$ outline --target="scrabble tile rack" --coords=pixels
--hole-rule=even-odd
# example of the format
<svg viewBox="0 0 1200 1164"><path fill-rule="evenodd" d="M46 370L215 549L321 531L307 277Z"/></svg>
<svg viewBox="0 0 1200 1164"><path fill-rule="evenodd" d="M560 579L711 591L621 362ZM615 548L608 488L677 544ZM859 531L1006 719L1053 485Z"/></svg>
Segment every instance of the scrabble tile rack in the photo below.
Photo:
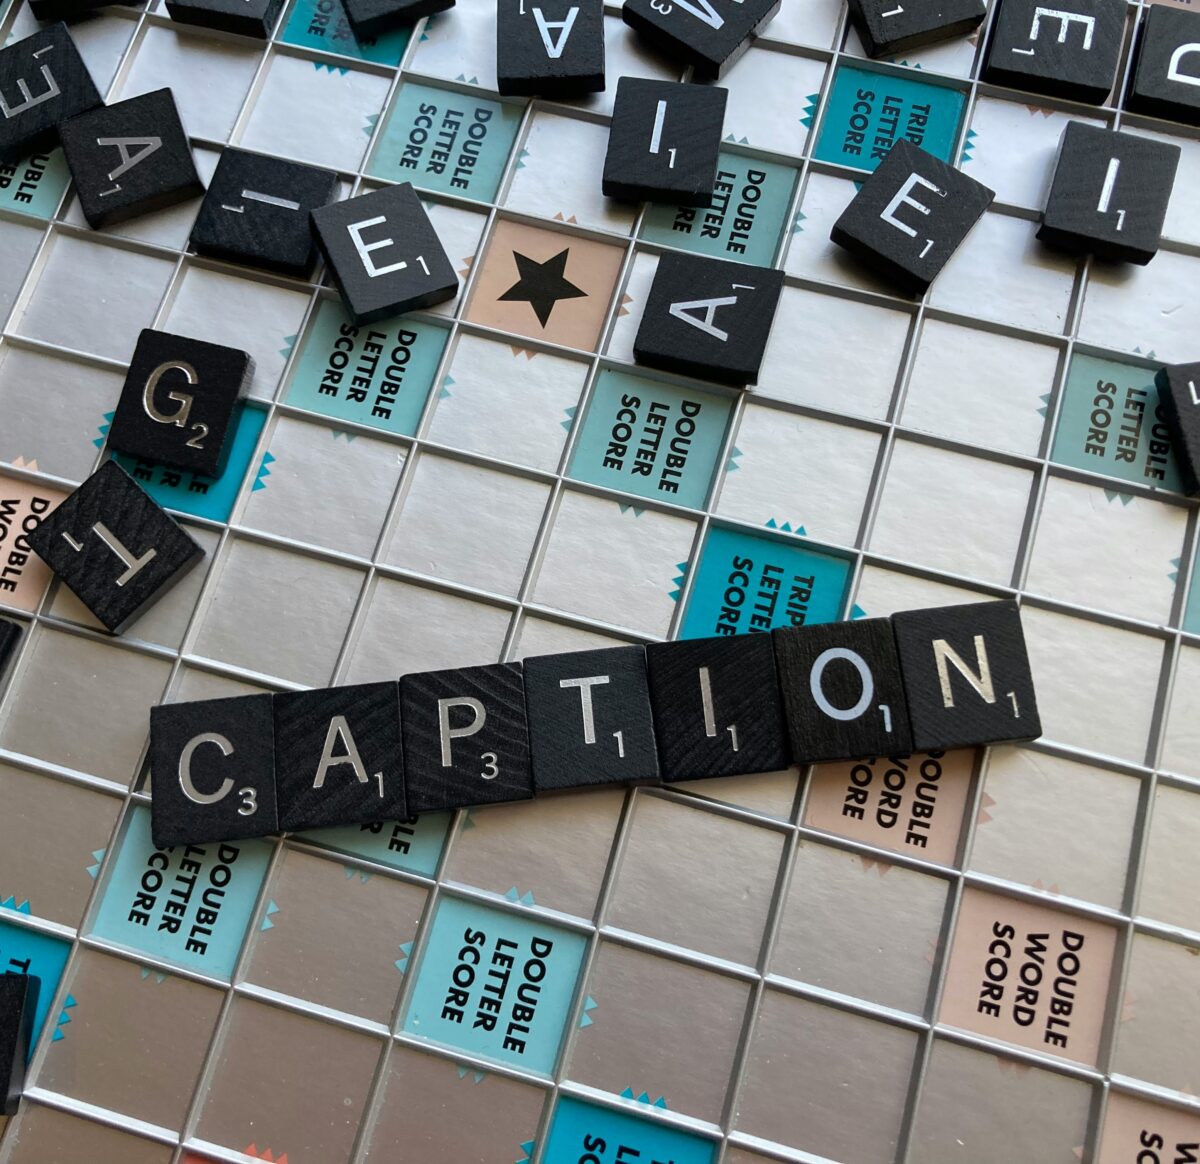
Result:
<svg viewBox="0 0 1200 1164"><path fill-rule="evenodd" d="M590 902L505 901L505 889L466 865L482 816L457 815L438 858L417 868L292 837L269 848L252 920L227 972L214 973L104 936L104 900L147 802L141 745L131 755L107 739L97 760L73 759L36 738L29 704L46 680L42 651L59 650L69 662L95 657L146 670L155 679L155 695L114 699L142 707L206 684L215 692L290 689L347 679L381 588L412 584L411 593L466 612L495 612L495 658L512 659L550 642L587 646L589 635L649 642L684 630L701 597L700 559L717 532L762 537L764 521L721 500L725 483L737 480L715 471L698 504L675 504L579 479L571 459L582 442L577 420L550 469L435 429L440 393L424 400L415 435L397 435L346 418L323 418L361 442L376 441L404 456L385 513L365 551L266 528L249 514L262 454L286 434L322 419L286 397L321 306L336 301L336 292L184 254L185 228L160 219L149 236L133 223L93 236L68 200L45 211L45 223L6 200L0 210L0 245L22 255L30 275L8 283L0 273L0 406L11 416L17 389L3 374L16 360L66 360L83 377L119 372L127 355L97 340L98 323L86 312L76 336L51 324L63 256L88 255L166 274L136 326L167 326L176 310L211 331L224 317L218 305L197 302L190 279L228 275L259 291L268 313L285 293L302 297L300 310L274 308L301 339L262 374L255 407L261 410L260 434L233 506L233 520L185 514L186 526L208 541L203 595L183 612L181 634L135 625L118 644L96 633L52 588L35 610L0 607L26 629L8 673L0 678L0 769L106 808L95 877L81 898L48 886L46 911L0 908L4 939L53 940L67 949L57 985L48 991L53 1013L65 1013L76 975L102 964L140 967L219 992L219 1008L204 1037L182 1113L170 1121L143 1123L54 1081L53 1055L68 1041L39 1040L25 1115L0 1132L0 1160L19 1164L23 1123L31 1140L38 1127L68 1113L149 1159L182 1164L189 1153L244 1164L232 1119L209 1102L244 1015L263 1011L374 1042L385 1054L357 1094L362 1116L346 1140L359 1160L375 1135L396 1127L387 1071L418 1052L428 1061L471 1071L538 1093L528 1135L545 1151L554 1117L573 1102L641 1116L721 1147L727 1160L800 1159L799 1153L838 1154L833 1132L817 1119L806 1134L790 1129L756 1137L750 1100L765 1086L754 1065L782 1007L808 1007L875 1034L852 1044L866 1062L876 1046L872 1039L907 1039L913 1060L894 1083L895 1124L872 1141L877 1158L927 1159L929 1130L955 1130L942 1064L948 1056L996 1056L1031 1069L1022 1078L1053 1082L1070 1102L1031 1101L1022 1121L1099 1153L1110 1112L1138 1097L1186 1120L1197 1120L1195 1050L1173 1048L1159 1068L1136 1056L1136 1015L1120 1021L1132 996L1143 1015L1171 1013L1156 995L1195 983L1200 924L1186 888L1164 889L1161 846L1166 806L1194 822L1199 773L1184 758L1199 625L1192 620L1192 565L1197 551L1195 509L1174 491L1123 478L1108 459L1064 461L1056 442L1075 425L1076 374L1089 360L1143 369L1150 384L1156 358L1191 360L1191 332L1179 315L1149 320L1149 310L1194 284L1200 236L1186 223L1187 182L1179 181L1162 250L1147 270L1127 286L1089 260L1059 264L1031 247L1019 267L1035 289L1026 300L1012 284L996 283L991 302L969 297L945 274L919 303L853 279L828 258L805 249L814 232L788 233L811 218L828 190L850 190L851 169L813 154L831 110L835 69L868 68L885 77L926 80L963 97L964 113L952 132L954 155L984 156L988 133L1003 153L1005 116L1024 107L1019 98L977 81L979 48L963 64L961 44L911 55L925 65L920 75L884 64L867 65L838 10L817 8L809 23L787 24L785 11L724 81L735 99L765 61L820 78L808 135L768 122L767 137L726 144L727 156L796 169L776 239L766 260L785 267L787 291L861 322L869 309L900 325L892 374L878 407L855 400L852 408L773 387L768 366L756 390L745 395L714 390L731 409L713 466L739 460L738 435L754 422L815 426L830 424L876 443L858 513L813 540L848 565L838 604L841 617L859 604L874 616L907 606L934 605L947 593L1021 597L1047 733L1028 749L959 758L969 768L961 831L937 860L889 849L877 841L837 834L817 821L818 791L812 776L634 791L620 802ZM367 1018L350 1004L329 1008L294 991L262 985L257 967L278 885L300 858L319 860L341 880L344 867L397 895L420 892L425 920L409 957L416 967L442 908L477 907L507 917L545 922L582 944L580 983L560 1050L543 1073L475 1054L470 1048L431 1045L403 1028L419 975L402 978L382 1017ZM996 895L1020 906L1111 928L1117 954L1104 992L1106 1019L1094 1062L1060 1059L946 1023L939 1008L951 992L950 938L977 894ZM615 952L652 960L665 973L700 971L745 990L749 1002L719 1101L653 1111L645 1104L630 1109L598 1075L587 1081L580 1056L592 974ZM795 865L845 856L946 891L935 928L943 936L918 1002L897 1007L782 970L776 959L790 941L786 901L802 880ZM543 487L549 499L514 590L433 575L385 560L389 533L415 498L423 459L491 471ZM671 939L635 917L626 880L654 821L682 836L696 819L720 832L740 830L773 844L779 863L761 897L765 918L760 943L731 953L713 940ZM577 359L584 370L579 399L573 404L580 419L597 397L602 372L630 370L622 345L621 294L637 295L639 268L664 248L642 232L649 213L614 222L581 206L581 225L558 221L521 177L550 116L562 118L580 140L601 130L605 114L565 103L505 103L519 115L495 195L482 203L432 191L429 201L457 213L478 210L485 239L504 220L537 225L564 238L597 240L620 247L621 273L605 316L602 355L522 337L516 343L545 357ZM354 593L327 671L317 679L221 656L204 625L227 595L221 577L235 577L241 553L308 562L328 576L353 571ZM1020 856L1005 862L981 822L1021 755L1050 770L1085 771L1102 804L1109 788L1133 789L1125 801L1127 854L1114 861L1108 884L1034 886L1035 844L1017 845ZM572 609L538 591L550 566L562 567L553 542L575 505L637 506L647 518L686 523L689 567L668 615L632 610L629 625L588 601ZM395 67L286 42L290 5L268 46L258 47L198 30L180 34L189 49L246 72L245 96L229 118L228 132L201 133L184 117L207 174L225 140L259 149L278 61L283 68L321 66L312 75L358 79L380 115L359 161L310 158L340 171L345 190L368 189L370 153L386 132L387 112L404 82L470 95L477 90L414 36ZM888 484L919 457L969 456L980 473L1027 475L1018 537L1004 568L944 555L932 544L909 550L876 536L894 524ZM991 443L968 424L931 429L916 405L924 401L921 338L937 328L972 327L979 344L1034 343L1053 365L1037 435ZM1167 593L1139 604L1118 596L1073 590L1042 567L1039 530L1053 530L1065 499L1083 491L1117 511L1165 513L1176 538L1178 574ZM174 31L164 11L113 8L89 27L84 57L109 63L94 73L110 97L138 78L152 59L166 51ZM94 467L30 400L31 421L18 417L14 431L30 445L28 424L40 424L46 450L37 469L22 449L0 447L5 482L36 489L73 487ZM467 318L478 263L451 309L416 317L431 326L447 326L444 349L430 382L436 387L468 340L513 338ZM1037 203L1018 183L1001 189L986 218L1005 239L1033 237ZM1124 114L1110 102L1097 110L1036 98L1036 108L1098 119L1119 128L1151 128L1197 150L1195 131ZM1121 702L1137 717L1111 727L1069 694L1075 681L1094 694L1100 682L1122 683ZM554 844L564 822L542 817L537 805L516 805L514 843ZM486 22L467 2L440 19L443 33L453 19L481 29ZM8 5L0 32L33 29L24 7ZM477 638L438 665L483 662ZM1128 329L1110 328L1108 303L1128 307ZM1147 968L1153 957L1171 965L1160 992ZM797 544L772 516L770 546ZM1084 574L1097 564L1072 547L1074 569ZM1062 305L1057 312L1033 298L1049 287ZM1068 676L1049 656L1057 649L1076 663ZM1127 27L1120 74L1130 67ZM1087 687L1089 663L1101 679Z"/></svg>

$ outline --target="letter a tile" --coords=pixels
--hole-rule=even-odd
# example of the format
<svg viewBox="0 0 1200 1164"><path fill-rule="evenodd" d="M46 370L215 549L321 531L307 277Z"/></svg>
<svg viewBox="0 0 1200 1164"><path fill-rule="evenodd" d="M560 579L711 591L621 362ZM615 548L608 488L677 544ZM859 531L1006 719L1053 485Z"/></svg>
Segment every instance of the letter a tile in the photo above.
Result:
<svg viewBox="0 0 1200 1164"><path fill-rule="evenodd" d="M756 382L783 284L782 271L669 251L661 256L634 345L635 360L645 365L736 386Z"/></svg>

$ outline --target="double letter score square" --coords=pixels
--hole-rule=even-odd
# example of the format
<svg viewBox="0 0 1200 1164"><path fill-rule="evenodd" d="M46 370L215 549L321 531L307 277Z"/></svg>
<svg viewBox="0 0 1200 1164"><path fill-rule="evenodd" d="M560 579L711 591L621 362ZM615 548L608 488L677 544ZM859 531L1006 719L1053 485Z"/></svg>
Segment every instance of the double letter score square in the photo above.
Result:
<svg viewBox="0 0 1200 1164"><path fill-rule="evenodd" d="M897 141L836 222L831 232L831 240L866 261L900 289L911 295L923 294L993 200L995 192L903 139Z"/></svg>
<svg viewBox="0 0 1200 1164"><path fill-rule="evenodd" d="M403 183L313 210L311 217L317 240L339 284L344 306L355 323L363 324L396 314L434 305L453 298L458 292L458 278L411 183Z"/></svg>
<svg viewBox="0 0 1200 1164"><path fill-rule="evenodd" d="M158 599L204 556L202 548L113 461L106 462L28 535L29 545L110 632L116 633Z"/></svg>
<svg viewBox="0 0 1200 1164"><path fill-rule="evenodd" d="M497 91L506 95L573 97L604 90L605 84L605 63L602 0L497 0Z"/></svg>
<svg viewBox="0 0 1200 1164"><path fill-rule="evenodd" d="M721 87L622 77L617 87L601 186L605 196L628 201L664 202L687 207L708 207L712 203L728 91Z"/></svg>
<svg viewBox="0 0 1200 1164"><path fill-rule="evenodd" d="M645 365L739 387L757 381L784 279L782 271L672 251L661 255L633 348L636 361Z"/></svg>

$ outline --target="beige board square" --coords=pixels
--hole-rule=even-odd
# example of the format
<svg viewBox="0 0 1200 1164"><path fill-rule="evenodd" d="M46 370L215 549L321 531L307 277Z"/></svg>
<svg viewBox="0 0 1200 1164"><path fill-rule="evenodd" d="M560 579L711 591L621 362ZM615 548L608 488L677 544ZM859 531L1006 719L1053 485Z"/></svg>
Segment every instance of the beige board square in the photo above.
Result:
<svg viewBox="0 0 1200 1164"><path fill-rule="evenodd" d="M758 1018L749 1045L744 1076L734 1121L736 1129L756 1138L794 1147L824 1160L871 1164L893 1164L901 1132L917 1041L914 1031L769 989L762 996Z"/></svg>
<svg viewBox="0 0 1200 1164"><path fill-rule="evenodd" d="M0 474L0 605L27 611L36 610L51 580L51 571L28 547L26 537L47 514L53 511L67 496L64 491Z"/></svg>
<svg viewBox="0 0 1200 1164"><path fill-rule="evenodd" d="M51 1044L38 1079L39 1085L68 1096L173 1130L182 1126L222 1003L223 993L176 976L149 971L130 961L85 949L81 951L69 989L77 1004L71 1008L69 1032Z"/></svg>
<svg viewBox="0 0 1200 1164"><path fill-rule="evenodd" d="M1109 1096L1097 1164L1173 1164L1200 1159L1200 1112L1169 1107L1113 1091Z"/></svg>
<svg viewBox="0 0 1200 1164"><path fill-rule="evenodd" d="M224 1027L224 1036L196 1128L198 1139L240 1152L255 1144L259 1159L278 1159L285 1154L297 1164L323 1164L348 1160L381 1051L379 1041L350 1030L244 998L235 998ZM353 970L353 950L345 950L345 972Z"/></svg>
<svg viewBox="0 0 1200 1164"><path fill-rule="evenodd" d="M965 890L951 950L939 1021L1011 1044L1091 1065L1097 1063L1116 938L1113 927L1046 906L1016 900L975 889Z"/></svg>
<svg viewBox="0 0 1200 1164"><path fill-rule="evenodd" d="M968 865L971 870L1052 893L1120 909L1141 785L1139 778L1044 753L1027 747L1007 746L989 750L984 785Z"/></svg>
<svg viewBox="0 0 1200 1164"><path fill-rule="evenodd" d="M933 1045L912 1133L910 1159L921 1164L1076 1164L1083 1160L1092 1090L1087 1082L938 1038ZM1133 1155L1121 1164L1136 1164Z"/></svg>
<svg viewBox="0 0 1200 1164"><path fill-rule="evenodd" d="M784 904L770 966L772 973L915 1014L925 1012L930 977L936 961L949 884L943 879L819 843L805 840L797 847L791 882Z"/></svg>
<svg viewBox="0 0 1200 1164"><path fill-rule="evenodd" d="M975 755L974 748L944 752L922 753L909 757L882 757L859 762L818 765L812 772L804 820L805 825L882 848L943 864L952 864L955 860Z"/></svg>
<svg viewBox="0 0 1200 1164"><path fill-rule="evenodd" d="M522 1153L521 1145L535 1138L545 1094L543 1090L496 1073L472 1071L464 1076L457 1063L397 1045L392 1051L377 1118L363 1160L375 1164L402 1164L405 1160L459 1164L508 1164Z"/></svg>
<svg viewBox="0 0 1200 1164"><path fill-rule="evenodd" d="M631 1086L635 1093L645 1091L654 1102L661 1095L670 1110L719 1123L750 993L747 983L636 949L605 942L599 949L587 986L589 1024L576 1035L568 1071L570 1079L617 1095Z"/></svg>
<svg viewBox="0 0 1200 1164"><path fill-rule="evenodd" d="M423 889L288 848L274 873L268 892L273 911L269 906L246 971L246 980L265 988L382 1023L388 1022L403 981L398 962L404 957L400 946L415 939L427 895ZM353 969L346 965L346 951L353 950Z"/></svg>
<svg viewBox="0 0 1200 1164"><path fill-rule="evenodd" d="M0 764L0 803L5 806L0 815L0 899L14 894L18 905L28 900L31 915L73 927L78 926L95 883L87 871L99 862L95 854L106 849L122 801L63 780Z"/></svg>
<svg viewBox="0 0 1200 1164"><path fill-rule="evenodd" d="M24 670L22 682L11 689L0 727L0 747L53 764L89 774L126 786L134 780L149 730L148 707L160 701L172 668L167 661L83 637L42 627L32 631L22 659Z"/></svg>
<svg viewBox="0 0 1200 1164"><path fill-rule="evenodd" d="M466 311L468 320L504 331L573 348L594 350L612 297L623 254L621 247L596 242L576 235L499 220L486 247Z"/></svg>
<svg viewBox="0 0 1200 1164"><path fill-rule="evenodd" d="M781 833L654 796L638 795L606 921L614 926L749 966L757 963L770 903L778 875L783 842Z"/></svg>
<svg viewBox="0 0 1200 1164"><path fill-rule="evenodd" d="M1200 964L1200 945L1164 940L1148 934L1135 933L1118 1020L1115 1050L1112 1057L1111 1072L1154 1084L1193 1097L1200 1093Z"/></svg>
<svg viewBox="0 0 1200 1164"><path fill-rule="evenodd" d="M1146 845L1137 913L1166 923L1200 932L1200 899L1195 891L1200 879L1200 793L1160 784L1155 791L1150 830Z"/></svg>
<svg viewBox="0 0 1200 1164"><path fill-rule="evenodd" d="M456 840L444 873L445 879L505 895L514 887L521 896L531 892L538 906L591 919L601 887L625 797L624 789L604 788L573 792L565 796L550 796L511 805L497 805L469 811L467 825Z"/></svg>
<svg viewBox="0 0 1200 1164"><path fill-rule="evenodd" d="M172 1157L171 1148L47 1107L26 1101L12 1122L12 1129L4 1144L10 1149L4 1164L77 1164L80 1146L86 1147L88 1164L168 1164ZM5 1120L0 1119L0 1131L4 1126Z"/></svg>

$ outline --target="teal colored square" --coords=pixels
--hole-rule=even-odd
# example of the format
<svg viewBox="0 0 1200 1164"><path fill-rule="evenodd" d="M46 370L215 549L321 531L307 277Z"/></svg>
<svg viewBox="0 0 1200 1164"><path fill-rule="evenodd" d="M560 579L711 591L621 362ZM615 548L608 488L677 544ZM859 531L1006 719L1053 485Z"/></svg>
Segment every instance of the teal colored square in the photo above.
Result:
<svg viewBox="0 0 1200 1164"><path fill-rule="evenodd" d="M771 267L785 223L798 172L794 167L728 153L720 153L713 205L706 209L655 204L648 207L640 233L642 239L709 256Z"/></svg>
<svg viewBox="0 0 1200 1164"><path fill-rule="evenodd" d="M635 1114L612 1110L565 1095L557 1103L542 1164L711 1164L716 1156L716 1145L698 1136Z"/></svg>
<svg viewBox="0 0 1200 1164"><path fill-rule="evenodd" d="M800 542L784 540L713 526L705 539L679 637L690 638L760 632L780 627L833 622L840 618L850 574L850 562L831 553L819 551Z"/></svg>
<svg viewBox="0 0 1200 1164"><path fill-rule="evenodd" d="M232 975L267 869L272 846L261 840L156 848L151 837L150 810L139 805L133 812L95 921L94 934L118 945L154 956L171 964L228 981Z"/></svg>
<svg viewBox="0 0 1200 1164"><path fill-rule="evenodd" d="M220 521L227 521L232 511L267 418L266 410L253 404L242 406L234 423L231 450L223 473L218 479L165 467L122 454L114 454L114 458L162 507L178 512ZM271 455L266 453L255 488L263 487L263 476L269 475L265 461Z"/></svg>
<svg viewBox="0 0 1200 1164"><path fill-rule="evenodd" d="M494 201L520 124L522 107L474 95L469 95L408 82L399 89L368 163L367 174L390 181L406 181L421 189L487 202Z"/></svg>
<svg viewBox="0 0 1200 1164"><path fill-rule="evenodd" d="M704 505L716 466L732 407L731 398L610 370L600 373L570 465L570 475L577 479L645 497L698 508Z"/></svg>
<svg viewBox="0 0 1200 1164"><path fill-rule="evenodd" d="M1182 486L1167 427L1157 395L1153 370L1130 362L1078 354L1073 357L1068 373L1051 459L1056 462L1121 480L1179 492Z"/></svg>
<svg viewBox="0 0 1200 1164"><path fill-rule="evenodd" d="M0 208L47 220L53 218L71 178L61 148L56 148L48 153L34 154L11 163L0 162ZM4 7L0 3L0 14Z"/></svg>
<svg viewBox="0 0 1200 1164"><path fill-rule="evenodd" d="M1187 604L1184 614L1182 628L1185 632L1193 634L1200 634L1200 557L1193 561L1191 580Z"/></svg>
<svg viewBox="0 0 1200 1164"><path fill-rule="evenodd" d="M814 158L873 172L896 140L904 138L944 161L952 162L965 104L964 92L908 76L903 76L842 64L835 73ZM808 99L815 110L815 96Z"/></svg>
<svg viewBox="0 0 1200 1164"><path fill-rule="evenodd" d="M70 951L70 942L0 920L0 972L25 973L36 976L40 981L38 1002L34 1012L34 1045L44 1032L51 1002L58 988ZM57 1025L64 1025L71 1020L64 1010L60 1015ZM74 1004L68 999L66 1006ZM31 1044L30 1059L34 1048Z"/></svg>
<svg viewBox="0 0 1200 1164"><path fill-rule="evenodd" d="M586 946L585 938L554 925L452 897L441 898L421 960L402 1029L411 1035L546 1076L552 1073L572 1004Z"/></svg>
<svg viewBox="0 0 1200 1164"><path fill-rule="evenodd" d="M380 37L359 42L355 37L349 23L341 0L296 0L281 39L285 43L391 66L399 65L412 34L412 28L408 26L391 29ZM318 69L330 67L314 61L314 67Z"/></svg>
<svg viewBox="0 0 1200 1164"><path fill-rule="evenodd" d="M449 813L435 813L404 822L375 823L322 829L300 834L304 840L344 853L361 856L396 869L428 876L434 875L443 848L451 817Z"/></svg>
<svg viewBox="0 0 1200 1164"><path fill-rule="evenodd" d="M288 403L326 416L368 426L399 435L414 435L447 341L446 327L399 317L357 327L349 319L339 301L325 300L320 304L291 373L286 398Z"/></svg>

